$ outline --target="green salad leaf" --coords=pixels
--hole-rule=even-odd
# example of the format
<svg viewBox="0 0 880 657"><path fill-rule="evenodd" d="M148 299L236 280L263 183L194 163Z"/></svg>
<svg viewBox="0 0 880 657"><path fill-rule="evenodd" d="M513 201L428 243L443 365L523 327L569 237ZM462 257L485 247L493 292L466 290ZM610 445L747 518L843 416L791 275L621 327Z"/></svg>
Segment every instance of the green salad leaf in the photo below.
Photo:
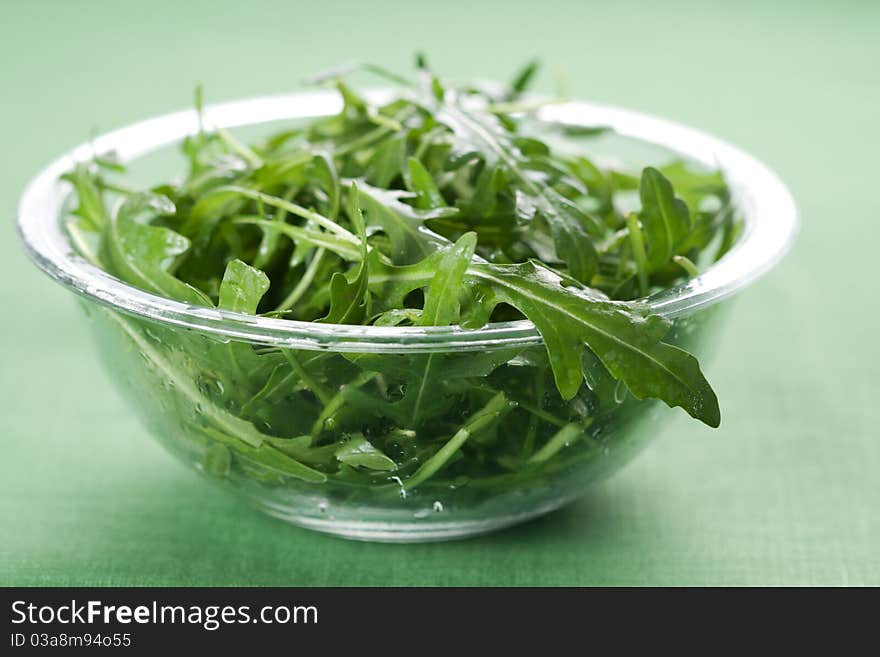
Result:
<svg viewBox="0 0 880 657"><path fill-rule="evenodd" d="M453 245L445 249L428 286L422 311L418 324L425 326L445 326L458 323L460 308L460 300L463 295L465 275L472 260L477 244L477 234L468 231Z"/></svg>
<svg viewBox="0 0 880 657"><path fill-rule="evenodd" d="M640 219L643 226L646 241L649 246L648 255L648 263L651 268L656 269L668 263L684 240L690 235L693 227L689 211L685 202L675 196L671 183L654 167L646 167L642 173L639 190L642 207Z"/></svg>
<svg viewBox="0 0 880 657"><path fill-rule="evenodd" d="M334 71L315 78L340 93L344 108L336 115L295 123L250 144L202 119L199 93L200 130L181 145L189 172L145 189L135 188L111 153L78 165L64 176L76 200L64 224L82 255L125 282L153 294L196 305L287 320L382 327L448 327L465 332L496 322L531 320L543 340L539 346L385 354L313 352L230 341L207 340L184 332L162 336L131 319L113 315L119 330L186 405L199 409L190 429L203 443L202 468L222 478L237 472L269 482L297 481L402 492L542 476L603 452L597 446L617 414L651 398L679 408L713 428L720 424L719 402L676 323L654 313L644 298L697 275L733 247L743 228L721 174L675 158L614 167L591 155L595 140L615 137L606 127L561 126L544 122L534 110L544 104L526 95L539 67L532 61L506 85L452 85L433 73L420 55L415 81L371 65ZM400 85L392 100L378 106L344 78L361 70Z"/></svg>
<svg viewBox="0 0 880 657"><path fill-rule="evenodd" d="M145 290L198 305L213 305L212 299L193 286L177 278L171 271L177 259L189 249L190 240L168 228L140 223L136 220L141 213L168 214L175 212L175 206L165 197L146 193L129 196L110 217L105 227L103 244L106 259L121 278Z"/></svg>
<svg viewBox="0 0 880 657"><path fill-rule="evenodd" d="M490 316L495 305L504 302L516 308L534 322L545 341L557 385L564 399L572 399L583 383L582 355L586 346L592 351L614 377L624 382L637 398L651 397L661 399L671 406L680 406L694 417L716 428L720 423L720 412L716 396L702 374L695 358L686 352L662 341L669 329L671 322L636 305L611 301L587 290L574 287L564 288L562 276L538 263L531 261L514 265L478 265L474 267L475 277L484 290L480 297L480 317Z"/></svg>
<svg viewBox="0 0 880 657"><path fill-rule="evenodd" d="M228 264L219 288L218 308L249 314L255 314L260 301L270 286L269 278L260 270L252 267L237 258Z"/></svg>
<svg viewBox="0 0 880 657"><path fill-rule="evenodd" d="M352 280L349 280L346 273L338 272L334 273L330 282L330 308L327 316L320 320L327 323L360 324L369 313L370 295L368 288L368 246L364 219L360 205L357 185L353 183L348 195L349 200L348 215L354 227L360 243L360 260L352 274Z"/></svg>

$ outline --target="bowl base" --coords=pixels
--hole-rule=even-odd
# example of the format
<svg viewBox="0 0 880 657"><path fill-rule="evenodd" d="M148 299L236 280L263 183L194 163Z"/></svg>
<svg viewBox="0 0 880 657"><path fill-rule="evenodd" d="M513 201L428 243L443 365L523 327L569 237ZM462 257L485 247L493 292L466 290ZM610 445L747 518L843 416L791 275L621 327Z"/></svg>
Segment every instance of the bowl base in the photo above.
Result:
<svg viewBox="0 0 880 657"><path fill-rule="evenodd" d="M427 520L423 522L414 522L355 520L332 518L321 518L297 513L289 508L264 502L256 503L257 508L271 516L300 527L350 540L389 543L408 543L437 542L478 536L528 521L551 512L568 503L572 499L559 499L525 512L496 517L453 521Z"/></svg>

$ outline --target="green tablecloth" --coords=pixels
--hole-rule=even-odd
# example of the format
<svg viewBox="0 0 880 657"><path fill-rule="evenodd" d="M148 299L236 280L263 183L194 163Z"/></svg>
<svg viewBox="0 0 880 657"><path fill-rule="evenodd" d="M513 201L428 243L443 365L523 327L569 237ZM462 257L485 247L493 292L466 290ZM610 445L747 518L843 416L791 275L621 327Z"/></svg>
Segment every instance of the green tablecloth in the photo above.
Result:
<svg viewBox="0 0 880 657"><path fill-rule="evenodd" d="M0 584L269 585L880 584L880 420L875 259L880 209L876 179L880 112L880 3L606 2L434 2L320 2L301 9L291 2L152 2L145 3L51 2L5 3L0 11L0 120L0 204L8 220L0 244ZM211 101L291 89L305 73L359 58L397 67L421 48L450 76L505 76L527 57L540 54L546 63L545 89L564 79L568 94L659 113L721 135L766 160L790 185L802 210L803 230L795 250L780 268L741 297L709 373L723 403L724 427L711 432L677 412L664 434L632 465L567 509L527 525L470 541L410 546L352 543L296 529L253 512L245 504L211 487L166 455L146 434L96 367L89 335L71 296L29 266L11 232L16 198L28 177L57 153L101 130L188 105L195 81L203 81Z"/></svg>

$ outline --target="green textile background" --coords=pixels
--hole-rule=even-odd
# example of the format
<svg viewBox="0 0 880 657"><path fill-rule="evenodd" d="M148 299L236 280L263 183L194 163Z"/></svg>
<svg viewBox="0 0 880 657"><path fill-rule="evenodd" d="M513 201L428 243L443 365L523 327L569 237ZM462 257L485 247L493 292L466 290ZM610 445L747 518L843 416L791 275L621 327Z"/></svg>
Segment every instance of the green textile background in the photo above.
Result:
<svg viewBox="0 0 880 657"><path fill-rule="evenodd" d="M575 2L375 2L153 1L140 3L19 1L0 3L0 207L5 218L0 251L0 585L327 585L880 584L880 351L877 346L878 158L880 154L880 2ZM532 523L475 540L423 545L359 544L314 534L262 516L235 498L211 487L162 451L142 429L97 366L85 323L72 297L29 265L11 229L16 200L27 179L57 154L100 131L189 105L195 82L202 81L210 101L295 89L304 74L360 58L405 70L417 48L427 51L436 68L451 77L505 77L535 54L546 62L543 87L550 92L562 80L568 95L627 106L679 120L729 139L773 166L789 184L799 204L804 228L786 262L739 298L709 373L723 406L723 427L711 432L677 410L660 437L629 467L568 508Z"/></svg>

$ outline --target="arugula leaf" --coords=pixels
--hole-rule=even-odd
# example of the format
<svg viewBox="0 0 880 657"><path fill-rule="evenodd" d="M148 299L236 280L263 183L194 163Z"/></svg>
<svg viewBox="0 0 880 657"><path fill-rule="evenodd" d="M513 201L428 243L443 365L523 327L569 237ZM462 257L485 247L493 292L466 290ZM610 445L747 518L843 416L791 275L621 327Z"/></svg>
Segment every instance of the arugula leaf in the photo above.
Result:
<svg viewBox="0 0 880 657"><path fill-rule="evenodd" d="M420 161L414 157L410 157L407 162L407 169L404 176L409 190L416 195L415 200L416 207L427 210L447 207L445 202L431 175Z"/></svg>
<svg viewBox="0 0 880 657"><path fill-rule="evenodd" d="M213 305L209 297L194 287L176 278L169 270L179 256L186 252L190 244L189 240L167 228L139 223L136 219L141 214L173 213L175 209L173 204L165 197L148 193L142 193L130 196L109 218L104 231L105 260L112 265L113 273L125 281L154 293L197 305Z"/></svg>
<svg viewBox="0 0 880 657"><path fill-rule="evenodd" d="M458 212L453 208L436 208L428 210L421 210L406 204L402 200L414 198L413 194L402 191L380 189L365 183L360 183L360 201L367 225L381 228L390 239L390 254L393 261L398 264L408 264L419 261L433 252L440 246L448 244L448 240L432 231L424 225L427 220L454 216Z"/></svg>
<svg viewBox="0 0 880 657"><path fill-rule="evenodd" d="M644 229L648 250L647 255L648 265L655 270L667 263L675 253L678 246L690 233L692 226L690 214L686 203L675 196L671 183L654 167L646 167L642 173L639 190L642 207L639 217Z"/></svg>
<svg viewBox="0 0 880 657"><path fill-rule="evenodd" d="M369 469L389 472L397 469L397 464L365 439L362 434L352 435L350 440L343 443L335 452L335 456L339 461L348 465L361 467Z"/></svg>
<svg viewBox="0 0 880 657"><path fill-rule="evenodd" d="M315 230L307 227L302 227L280 222L269 221L258 217L240 216L233 219L236 224L250 224L270 232L277 232L288 237L297 244L304 244L310 247L319 247L333 252L345 260L350 261L357 261L361 259L361 250L358 244L354 244L347 239L343 239L328 232Z"/></svg>
<svg viewBox="0 0 880 657"><path fill-rule="evenodd" d="M589 233L591 226L594 231L600 228L593 220L579 212L575 206L541 179L528 173L528 161L516 145L496 116L464 107L461 103L447 101L437 108L437 116L453 130L454 134L482 156L488 167L501 166L517 184L516 190L534 207L549 224L558 255L567 265L572 276L582 282L588 282L596 268L596 250Z"/></svg>
<svg viewBox="0 0 880 657"><path fill-rule="evenodd" d="M505 302L515 307L534 322L545 341L556 381L563 399L572 399L583 383L582 353L587 346L614 376L625 383L637 398L659 398L671 406L680 406L694 417L716 428L720 423L720 412L716 396L701 372L696 359L685 351L661 341L670 328L670 322L637 306L604 299L589 290L563 286L563 277L534 261L517 265L474 265L471 270L474 278L486 288L481 301L483 316L498 303Z"/></svg>
<svg viewBox="0 0 880 657"><path fill-rule="evenodd" d="M83 226L89 230L97 232L104 228L108 221L107 211L99 184L99 179L86 164L80 163L75 166L73 170L63 175L62 179L68 181L73 186L79 206L71 213L81 218Z"/></svg>
<svg viewBox="0 0 880 657"><path fill-rule="evenodd" d="M515 99L524 93L530 85L540 66L539 60L532 60L521 69L516 75L510 85L510 90L506 97L509 100Z"/></svg>
<svg viewBox="0 0 880 657"><path fill-rule="evenodd" d="M250 478L278 487L327 486L320 495L375 505L421 490L482 502L495 491L547 486L557 474L593 463L622 436L645 398L659 399L714 427L720 422L719 402L689 350L699 343L701 314L668 321L637 300L692 277L733 248L743 228L723 176L680 159L638 169L608 167L593 149L603 126L573 128L542 123L532 112L540 105L523 95L535 77L538 65L529 62L506 87L450 84L432 72L421 55L414 84L384 69L363 64L323 76L343 97L341 113L285 128L251 145L227 130L205 124L182 144L187 175L142 191L128 185L123 167L105 155L66 173L77 203L64 221L72 243L86 259L135 287L187 303L299 321L384 327L453 327L452 334L496 322L531 319L544 342L502 349L470 343L463 349L361 353L298 350L238 341L219 341L106 312L110 322L141 357L144 373L165 380L187 450L198 449L203 469L219 477ZM341 76L359 69L403 85L403 91L383 106L372 104Z"/></svg>
<svg viewBox="0 0 880 657"><path fill-rule="evenodd" d="M379 188L388 188L394 180L401 176L405 157L405 135L399 135L387 140L377 147L368 161L365 168L364 177L366 181Z"/></svg>
<svg viewBox="0 0 880 657"><path fill-rule="evenodd" d="M418 324L424 326L443 326L458 322L465 273L473 257L477 241L476 233L466 233L453 245L446 247L435 256L436 266L424 267L426 260L414 267L385 268L383 273L388 277L394 278L395 273L407 279L406 270L418 269L421 276L416 280L411 275L395 294L404 296L414 289L427 285L424 306L418 318ZM443 382L434 375L435 370L442 371L445 379L452 379L452 372L439 353L418 354L400 370L392 373L402 377L406 392L401 400L395 404L393 411L409 426L418 426L427 408L432 409L446 405ZM380 358L374 365L378 370L388 372L387 364ZM474 368L472 363L468 370L473 376ZM370 362L362 357L358 364Z"/></svg>
<svg viewBox="0 0 880 657"><path fill-rule="evenodd" d="M256 447L240 443L236 438L216 429L209 427L203 431L218 443L231 445L240 458L258 466L262 470L312 483L322 483L327 481L327 476L323 473L299 462L268 442L264 442Z"/></svg>
<svg viewBox="0 0 880 657"><path fill-rule="evenodd" d="M314 188L320 191L323 196L327 216L331 221L336 221L339 213L341 201L341 185L338 172L333 159L331 155L325 152L319 152L314 155L307 171L308 178L314 182Z"/></svg>
<svg viewBox="0 0 880 657"><path fill-rule="evenodd" d="M445 250L434 275L429 285L419 323L424 326L444 326L457 323L460 309L459 299L462 295L464 275L473 257L477 242L477 233L469 232L464 235L451 247Z"/></svg>
<svg viewBox="0 0 880 657"><path fill-rule="evenodd" d="M370 297L368 286L369 274L367 252L367 239L364 219L359 202L358 186L352 182L348 195L349 202L347 214L355 229L361 244L360 259L352 280L348 280L346 274L338 272L333 275L330 284L330 308L328 314L320 322L342 324L361 323L369 313Z"/></svg>
<svg viewBox="0 0 880 657"><path fill-rule="evenodd" d="M220 287L218 308L255 315L260 301L271 285L269 279L263 272L248 265L239 259L235 259L228 264Z"/></svg>

